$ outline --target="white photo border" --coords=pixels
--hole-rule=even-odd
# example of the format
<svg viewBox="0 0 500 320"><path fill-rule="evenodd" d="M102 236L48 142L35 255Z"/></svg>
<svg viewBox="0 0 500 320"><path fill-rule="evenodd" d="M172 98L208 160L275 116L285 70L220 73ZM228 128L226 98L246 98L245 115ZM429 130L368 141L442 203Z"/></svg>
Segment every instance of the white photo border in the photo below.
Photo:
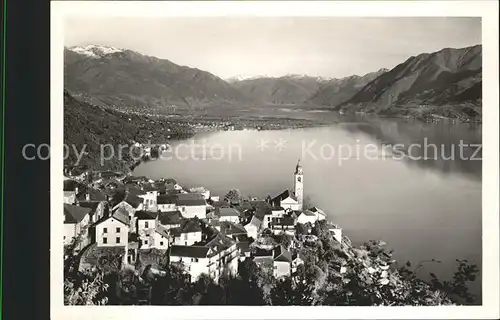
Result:
<svg viewBox="0 0 500 320"><path fill-rule="evenodd" d="M51 1L51 174L51 208L50 291L51 319L140 319L146 316L151 319L165 318L196 319L334 319L340 318L359 319L365 318L376 319L390 318L407 319L413 318L426 319L450 318L465 319L499 318L499 156L498 31L498 1L331 1L327 2L305 1L240 1L184 1ZM319 306L315 307L301 306L286 307L270 306L142 306L63 306L63 257L61 213L63 209L63 86L63 63L64 29L63 20L72 16L100 17L105 16L190 17L237 16L282 16L333 17L338 16L365 17L397 17L450 16L482 17L483 73L483 123L482 228L482 279L483 301L481 306L431 307L337 307Z"/></svg>

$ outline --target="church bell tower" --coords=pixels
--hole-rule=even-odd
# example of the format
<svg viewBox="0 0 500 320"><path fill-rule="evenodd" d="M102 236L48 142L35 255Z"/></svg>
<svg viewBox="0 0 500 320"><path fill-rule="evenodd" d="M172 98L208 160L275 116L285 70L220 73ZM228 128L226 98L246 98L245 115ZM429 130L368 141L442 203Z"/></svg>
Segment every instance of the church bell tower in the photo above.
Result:
<svg viewBox="0 0 500 320"><path fill-rule="evenodd" d="M300 159L296 165L296 169L294 175L294 194L297 199L301 211L303 208L303 172L302 167L300 164Z"/></svg>

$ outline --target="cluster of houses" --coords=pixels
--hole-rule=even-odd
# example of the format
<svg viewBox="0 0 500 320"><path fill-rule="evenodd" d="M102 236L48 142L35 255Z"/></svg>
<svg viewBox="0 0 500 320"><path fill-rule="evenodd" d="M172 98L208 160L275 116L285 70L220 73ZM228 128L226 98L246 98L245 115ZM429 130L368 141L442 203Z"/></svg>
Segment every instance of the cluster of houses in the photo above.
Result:
<svg viewBox="0 0 500 320"><path fill-rule="evenodd" d="M313 224L326 218L325 212L315 207L303 209L303 170L298 162L294 175L294 192L286 190L274 198L241 200L237 199L220 199L204 188L185 189L173 179L150 180L146 177L125 176L119 173L109 172L92 173L92 179L87 178L90 173L66 176L64 184L64 245L73 244L76 253L80 255L82 269L86 265L84 259L89 253L111 248L123 254L123 265L134 266L149 252L154 249L164 253L170 263L182 266L194 282L202 274L207 274L216 281L222 276L237 273L239 263L246 259L252 259L258 264L272 264L275 277L291 276L302 261L299 255L292 253L292 249L279 245L268 248L257 248L254 243L265 229L276 235L295 235L295 224ZM339 243L342 238L342 230L332 224L331 230Z"/></svg>

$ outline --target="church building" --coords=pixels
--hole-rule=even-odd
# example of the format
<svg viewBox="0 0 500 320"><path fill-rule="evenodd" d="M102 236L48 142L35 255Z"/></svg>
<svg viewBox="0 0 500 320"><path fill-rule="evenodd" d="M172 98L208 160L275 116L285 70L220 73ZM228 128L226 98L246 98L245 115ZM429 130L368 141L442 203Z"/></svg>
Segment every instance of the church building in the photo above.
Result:
<svg viewBox="0 0 500 320"><path fill-rule="evenodd" d="M294 189L293 193L288 190L283 191L281 194L271 200L271 205L285 209L289 209L295 211L299 211L303 210L303 170L299 160L296 166L294 174Z"/></svg>

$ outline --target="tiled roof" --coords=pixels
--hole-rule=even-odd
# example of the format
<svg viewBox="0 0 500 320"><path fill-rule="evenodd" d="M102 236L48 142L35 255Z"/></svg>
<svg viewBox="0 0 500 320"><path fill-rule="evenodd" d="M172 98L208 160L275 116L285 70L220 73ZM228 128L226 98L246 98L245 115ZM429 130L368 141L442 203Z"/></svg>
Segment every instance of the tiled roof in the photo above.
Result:
<svg viewBox="0 0 500 320"><path fill-rule="evenodd" d="M292 261L292 257L291 252L287 250L281 245L279 246L278 246L274 249L273 256L274 261L290 262Z"/></svg>
<svg viewBox="0 0 500 320"><path fill-rule="evenodd" d="M100 202L84 201L79 201L78 205L81 207L87 208L91 210L91 212L94 212L97 208L99 206Z"/></svg>
<svg viewBox="0 0 500 320"><path fill-rule="evenodd" d="M142 190L135 184L131 183L128 183L124 185L125 190L127 190L129 194L132 194L137 196L146 194L146 192Z"/></svg>
<svg viewBox="0 0 500 320"><path fill-rule="evenodd" d="M79 201L98 201L98 202L102 201L106 201L106 195L102 192L98 190L89 188L85 191L87 192L83 192L76 196ZM89 200L86 200L86 195L89 194Z"/></svg>
<svg viewBox="0 0 500 320"><path fill-rule="evenodd" d="M199 258L206 258L208 253L209 249L208 247L196 246L183 246L173 245L170 249L170 256L184 257Z"/></svg>
<svg viewBox="0 0 500 320"><path fill-rule="evenodd" d="M309 209L311 211L315 213L322 214L320 215L326 216L326 213L322 210L316 207L313 207Z"/></svg>
<svg viewBox="0 0 500 320"><path fill-rule="evenodd" d="M214 251L214 255L222 251L227 249L236 243L235 242L235 241L226 236L225 236L220 233L219 233L215 235L215 237L205 244L205 247L210 248Z"/></svg>
<svg viewBox="0 0 500 320"><path fill-rule="evenodd" d="M130 205L134 208L138 208L143 202L143 199L134 194L128 193L125 198L124 201Z"/></svg>
<svg viewBox="0 0 500 320"><path fill-rule="evenodd" d="M157 204L175 204L177 199L177 195L167 194L165 195L159 195L157 198Z"/></svg>
<svg viewBox="0 0 500 320"><path fill-rule="evenodd" d="M113 218L125 224L125 225L129 225L129 219L128 212L122 208L119 208L113 212L111 216Z"/></svg>
<svg viewBox="0 0 500 320"><path fill-rule="evenodd" d="M166 238L169 238L169 235L168 230L161 226L156 226L155 231L156 232L162 236Z"/></svg>
<svg viewBox="0 0 500 320"><path fill-rule="evenodd" d="M68 179L66 180L64 180L64 187L63 191L75 191L75 187L76 188L82 189L83 185L77 181L76 180Z"/></svg>
<svg viewBox="0 0 500 320"><path fill-rule="evenodd" d="M179 194L177 197L177 202L176 200L177 205L182 206L195 206L206 205L206 201L201 194L193 193L189 193L185 194Z"/></svg>
<svg viewBox="0 0 500 320"><path fill-rule="evenodd" d="M75 224L81 222L87 214L88 214L92 211L88 208L66 204L64 204L64 223L69 224Z"/></svg>
<svg viewBox="0 0 500 320"><path fill-rule="evenodd" d="M230 207L230 205L227 201L221 200L219 201L214 201L212 205L212 206L217 207Z"/></svg>
<svg viewBox="0 0 500 320"><path fill-rule="evenodd" d="M256 248L254 253L253 256L257 258L258 257L273 257L273 252L272 250L268 250L257 248Z"/></svg>
<svg viewBox="0 0 500 320"><path fill-rule="evenodd" d="M248 241L237 242L237 247L239 248L241 252L245 253L250 251L250 245Z"/></svg>
<svg viewBox="0 0 500 320"><path fill-rule="evenodd" d="M303 214L307 216L310 216L315 217L316 215L315 213L309 210L306 210L301 213L302 214Z"/></svg>
<svg viewBox="0 0 500 320"><path fill-rule="evenodd" d="M234 216L239 217L241 214L241 212L240 212L234 208L226 207L218 207L220 208L216 208L216 213L219 217L228 216L226 217Z"/></svg>
<svg viewBox="0 0 500 320"><path fill-rule="evenodd" d="M159 212L158 215L160 224L165 225L180 224L182 220L181 212L177 211L170 211L168 212Z"/></svg>
<svg viewBox="0 0 500 320"><path fill-rule="evenodd" d="M179 235L183 233L188 233L201 232L202 230L200 224L197 220L193 219L188 219L190 220L185 220L181 223L181 227L171 229L171 232L175 235Z"/></svg>
<svg viewBox="0 0 500 320"><path fill-rule="evenodd" d="M142 211L138 211L135 213L135 217L140 220L154 220L158 216L158 212L146 211L140 210Z"/></svg>
<svg viewBox="0 0 500 320"><path fill-rule="evenodd" d="M221 233L222 233L226 235L230 235L247 234L246 230L243 226L239 224L235 224L227 221L222 221L221 223L220 221L221 230L220 228Z"/></svg>

